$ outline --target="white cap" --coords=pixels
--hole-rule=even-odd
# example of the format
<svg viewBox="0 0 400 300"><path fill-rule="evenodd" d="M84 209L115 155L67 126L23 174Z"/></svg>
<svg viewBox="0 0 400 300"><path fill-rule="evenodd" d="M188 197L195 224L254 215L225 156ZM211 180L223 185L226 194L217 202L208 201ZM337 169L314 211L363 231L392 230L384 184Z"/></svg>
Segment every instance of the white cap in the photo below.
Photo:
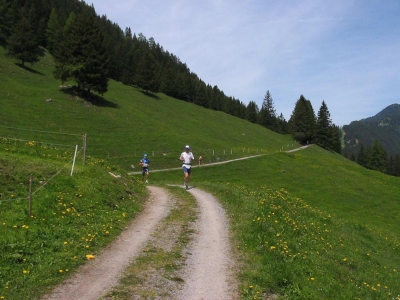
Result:
<svg viewBox="0 0 400 300"><path fill-rule="evenodd" d="M185 148L188 149L191 147L188 145L186 145Z"/></svg>

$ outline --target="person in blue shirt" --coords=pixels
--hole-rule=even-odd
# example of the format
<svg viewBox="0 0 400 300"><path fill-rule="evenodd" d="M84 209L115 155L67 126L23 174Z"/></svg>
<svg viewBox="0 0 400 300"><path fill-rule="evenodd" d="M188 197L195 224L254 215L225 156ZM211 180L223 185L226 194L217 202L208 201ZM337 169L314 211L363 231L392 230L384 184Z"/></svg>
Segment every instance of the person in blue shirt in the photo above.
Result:
<svg viewBox="0 0 400 300"><path fill-rule="evenodd" d="M142 159L139 162L139 164L142 168L142 181L144 181L146 175L146 179L145 183L148 183L149 173L150 160L148 158L147 154L144 154Z"/></svg>

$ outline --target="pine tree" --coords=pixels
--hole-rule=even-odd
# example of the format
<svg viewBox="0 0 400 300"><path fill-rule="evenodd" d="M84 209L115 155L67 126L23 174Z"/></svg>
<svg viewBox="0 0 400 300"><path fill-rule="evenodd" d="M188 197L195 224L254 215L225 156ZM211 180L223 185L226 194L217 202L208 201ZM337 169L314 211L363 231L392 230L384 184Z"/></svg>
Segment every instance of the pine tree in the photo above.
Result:
<svg viewBox="0 0 400 300"><path fill-rule="evenodd" d="M352 161L356 161L355 155L356 154L352 153L350 159Z"/></svg>
<svg viewBox="0 0 400 300"><path fill-rule="evenodd" d="M0 43L4 43L6 41L10 34L12 25L12 16L10 10L10 6L7 0L0 0Z"/></svg>
<svg viewBox="0 0 400 300"><path fill-rule="evenodd" d="M53 8L51 12L49 20L47 26L47 30L46 32L48 49L51 54L54 54L54 50L57 48L63 37L63 32L61 24L59 20L58 15L55 9ZM62 55L62 53L59 54Z"/></svg>
<svg viewBox="0 0 400 300"><path fill-rule="evenodd" d="M396 154L393 160L392 174L393 176L397 176L400 177L400 154Z"/></svg>
<svg viewBox="0 0 400 300"><path fill-rule="evenodd" d="M316 135L315 140L318 144L324 148L340 153L341 152L340 135L340 129L332 123L329 111L325 101L323 101L319 110L318 113L316 129Z"/></svg>
<svg viewBox="0 0 400 300"><path fill-rule="evenodd" d="M120 45L118 60L119 61L114 63L122 63L121 70L122 68L121 80L124 84L129 85L133 85L135 81L134 79L136 70L135 67L134 49L133 38L131 28L127 27L125 30L124 37L124 41L123 45Z"/></svg>
<svg viewBox="0 0 400 300"><path fill-rule="evenodd" d="M282 113L281 113L277 119L278 128L277 132L282 134L286 134L289 133L288 123Z"/></svg>
<svg viewBox="0 0 400 300"><path fill-rule="evenodd" d="M362 166L366 167L367 163L367 159L366 154L364 147L364 146L361 142L359 149L357 157L357 163Z"/></svg>
<svg viewBox="0 0 400 300"><path fill-rule="evenodd" d="M277 119L272 97L269 91L267 91L264 97L264 98L261 109L259 113L259 124L271 130L277 131Z"/></svg>
<svg viewBox="0 0 400 300"><path fill-rule="evenodd" d="M379 141L379 140L376 139L373 144L370 148L368 152L367 158L367 168L374 170L377 170L383 173L387 173L388 161L386 152L383 148Z"/></svg>
<svg viewBox="0 0 400 300"><path fill-rule="evenodd" d="M206 86L204 82L200 80L196 86L196 95L194 100L193 103L200 106L206 107L206 106L208 102L206 88Z"/></svg>
<svg viewBox="0 0 400 300"><path fill-rule="evenodd" d="M158 62L155 59L152 53L148 50L141 58L138 63L137 68L135 80L136 84L141 88L147 91L154 92L158 92L159 86L159 82L158 80L160 69Z"/></svg>
<svg viewBox="0 0 400 300"><path fill-rule="evenodd" d="M289 123L290 132L295 140L299 141L300 143L305 144L312 143L315 135L315 128L316 126L314 110L313 109L310 101L305 99L305 98L302 94L297 102L290 118Z"/></svg>
<svg viewBox="0 0 400 300"><path fill-rule="evenodd" d="M21 11L21 18L12 29L11 34L7 41L8 42L7 53L8 56L21 60L21 64L24 66L26 62L33 64L39 60L39 46L31 19L32 19L30 15L32 11L24 7Z"/></svg>
<svg viewBox="0 0 400 300"><path fill-rule="evenodd" d="M246 109L245 115L245 119L253 123L257 123L258 108L257 104L253 101L250 101L247 106Z"/></svg>
<svg viewBox="0 0 400 300"><path fill-rule="evenodd" d="M331 132L330 137L331 135L330 146L330 150L331 150L340 154L342 150L341 137L341 130L338 125L337 127L335 124L331 124L333 125L330 127Z"/></svg>
<svg viewBox="0 0 400 300"><path fill-rule="evenodd" d="M318 144L324 148L332 149L331 148L331 143L332 135L331 137L332 132L331 127L332 127L332 123L328 109L326 104L325 101L323 101L320 108L318 112L317 122L316 139L315 139Z"/></svg>
<svg viewBox="0 0 400 300"><path fill-rule="evenodd" d="M55 77L61 79L62 83L68 80L75 80L79 91L89 94L92 90L102 94L106 92L108 87L108 59L98 24L92 9L88 9L77 15L71 13L64 28L64 38L59 44L55 53L56 64Z"/></svg>

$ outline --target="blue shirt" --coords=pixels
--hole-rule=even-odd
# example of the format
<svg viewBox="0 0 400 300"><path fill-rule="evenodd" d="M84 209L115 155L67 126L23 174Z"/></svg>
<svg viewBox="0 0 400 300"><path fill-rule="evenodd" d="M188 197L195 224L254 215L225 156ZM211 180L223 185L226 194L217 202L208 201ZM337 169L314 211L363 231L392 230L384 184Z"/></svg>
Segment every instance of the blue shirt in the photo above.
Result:
<svg viewBox="0 0 400 300"><path fill-rule="evenodd" d="M146 168L147 168L150 163L150 160L147 158L143 158L139 161L142 162L142 163L147 165L141 167Z"/></svg>

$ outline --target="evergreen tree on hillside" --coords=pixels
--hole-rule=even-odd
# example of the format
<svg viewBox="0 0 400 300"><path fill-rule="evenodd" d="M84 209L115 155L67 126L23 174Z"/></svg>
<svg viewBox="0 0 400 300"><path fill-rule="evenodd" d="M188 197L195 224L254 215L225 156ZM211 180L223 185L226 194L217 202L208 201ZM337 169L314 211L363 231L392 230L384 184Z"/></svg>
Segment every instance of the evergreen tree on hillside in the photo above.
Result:
<svg viewBox="0 0 400 300"><path fill-rule="evenodd" d="M12 17L10 9L10 6L7 0L0 0L0 43L4 43L6 41L10 34L12 26Z"/></svg>
<svg viewBox="0 0 400 300"><path fill-rule="evenodd" d="M50 53L54 55L54 51L63 39L63 29L58 17L58 15L55 9L53 8L51 12L49 20L47 26L47 30L46 32L48 49Z"/></svg>
<svg viewBox="0 0 400 300"><path fill-rule="evenodd" d="M379 140L376 139L373 145L368 149L367 154L367 163L366 167L373 170L377 170L383 173L387 173L388 161L386 152L383 148L379 141Z"/></svg>
<svg viewBox="0 0 400 300"><path fill-rule="evenodd" d="M281 113L277 119L277 131L278 133L285 134L289 133L288 123L282 113Z"/></svg>
<svg viewBox="0 0 400 300"><path fill-rule="evenodd" d="M46 36L47 24L49 16L51 9L46 8L46 2L48 1L39 0L35 0L33 1L29 1L32 2L31 7L31 22L35 31L36 39L39 45L43 47L47 47L47 40Z"/></svg>
<svg viewBox="0 0 400 300"><path fill-rule="evenodd" d="M342 132L340 128L334 124L332 124L331 131L332 131L331 136L332 136L331 145L331 150L336 152L340 154L342 150L341 137L341 132Z"/></svg>
<svg viewBox="0 0 400 300"><path fill-rule="evenodd" d="M364 146L361 142L359 149L357 157L357 163L362 166L366 167L367 163L367 159L366 154L364 147Z"/></svg>
<svg viewBox="0 0 400 300"><path fill-rule="evenodd" d="M310 101L306 99L302 94L296 103L296 104L289 121L289 129L294 139L303 144L311 143L313 141L315 134L315 128L316 126L314 110L313 109Z"/></svg>
<svg viewBox="0 0 400 300"><path fill-rule="evenodd" d="M259 113L259 124L271 130L277 131L277 119L272 97L269 91L270 90L268 90L265 95L263 101L261 109Z"/></svg>
<svg viewBox="0 0 400 300"><path fill-rule="evenodd" d="M36 36L35 29L32 22L32 15L34 12L33 5L31 8L25 7L22 8L20 14L21 18L15 25L11 30L11 34L7 41L8 42L7 53L8 56L21 60L21 64L25 66L25 62L31 63L33 64L39 60L39 45Z"/></svg>
<svg viewBox="0 0 400 300"><path fill-rule="evenodd" d="M207 95L206 86L204 82L200 80L196 86L196 94L193 103L200 106L207 107L208 102Z"/></svg>
<svg viewBox="0 0 400 300"><path fill-rule="evenodd" d="M102 94L106 92L108 87L108 60L99 27L94 14L93 10L89 8L82 13L76 15L71 13L64 28L64 39L56 46L55 55L56 64L55 77L64 82L68 80L73 80L77 83L78 89L89 94L92 90Z"/></svg>
<svg viewBox="0 0 400 300"><path fill-rule="evenodd" d="M325 148L330 148L331 132L332 123L328 109L326 104L325 101L323 101L320 108L318 112L317 121L316 139L315 139L318 144Z"/></svg>
<svg viewBox="0 0 400 300"><path fill-rule="evenodd" d="M352 153L350 159L350 160L355 162L356 161L356 157L355 157L354 153Z"/></svg>
<svg viewBox="0 0 400 300"><path fill-rule="evenodd" d="M317 120L315 142L324 148L340 153L341 152L340 137L340 132L339 128L335 126L332 122L328 108L324 100L318 112Z"/></svg>
<svg viewBox="0 0 400 300"><path fill-rule="evenodd" d="M250 101L247 106L246 108L245 115L245 119L253 123L257 123L257 119L258 113L259 113L257 104L253 101Z"/></svg>
<svg viewBox="0 0 400 300"><path fill-rule="evenodd" d="M158 78L159 76L160 68L158 63L155 59L153 55L150 51L147 51L141 58L138 62L138 65L136 73L135 81L137 86L147 91L154 92L152 93L158 92L159 86Z"/></svg>
<svg viewBox="0 0 400 300"><path fill-rule="evenodd" d="M172 60L168 59L164 64L162 67L162 69L160 81L160 92L164 93L171 96L176 97L178 93L179 86L179 82L177 82L176 77L177 79L177 74L174 63L173 64Z"/></svg>
<svg viewBox="0 0 400 300"><path fill-rule="evenodd" d="M135 55L134 48L133 36L130 28L129 27L125 29L124 36L124 42L119 46L118 53L119 53L118 57L119 59L114 63L121 64L120 69L120 76L118 76L124 84L132 86L135 81L135 77L136 63L134 55Z"/></svg>
<svg viewBox="0 0 400 300"><path fill-rule="evenodd" d="M393 158L393 156L390 157L388 169L388 174L394 176L400 176L400 154L396 154Z"/></svg>

